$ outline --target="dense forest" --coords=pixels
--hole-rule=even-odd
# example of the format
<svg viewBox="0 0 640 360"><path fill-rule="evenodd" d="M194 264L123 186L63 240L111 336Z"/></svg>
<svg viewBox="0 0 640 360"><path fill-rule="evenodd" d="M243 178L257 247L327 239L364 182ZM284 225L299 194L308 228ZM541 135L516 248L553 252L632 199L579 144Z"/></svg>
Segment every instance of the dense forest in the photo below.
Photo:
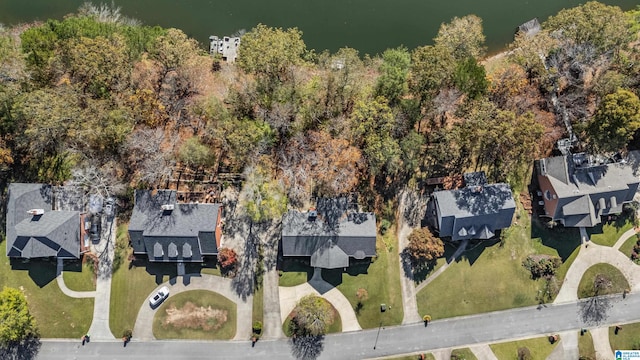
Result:
<svg viewBox="0 0 640 360"><path fill-rule="evenodd" d="M121 15L118 9L88 4L62 20L0 28L0 186L12 181L53 183L98 184L126 199L134 188L164 187L175 168L189 169L210 174L228 173L243 174L242 197L254 221L278 218L288 206L301 207L315 196L330 196L358 192L365 203L385 217L392 217L391 205L400 187L420 188L427 179L483 169L491 181L506 181L521 190L535 158L552 154L556 140L567 137L570 128L578 139L573 146L589 152L613 153L637 146L640 117L640 55L638 41L640 10L624 12L617 7L591 2L561 12L542 23L542 29L534 34L518 33L505 53L487 59L481 18L470 15L442 24L432 44L410 50L400 46L376 56L362 56L348 47L332 53L307 50L300 30L257 26L242 37L237 63L227 63L210 55L180 30L145 26Z"/></svg>

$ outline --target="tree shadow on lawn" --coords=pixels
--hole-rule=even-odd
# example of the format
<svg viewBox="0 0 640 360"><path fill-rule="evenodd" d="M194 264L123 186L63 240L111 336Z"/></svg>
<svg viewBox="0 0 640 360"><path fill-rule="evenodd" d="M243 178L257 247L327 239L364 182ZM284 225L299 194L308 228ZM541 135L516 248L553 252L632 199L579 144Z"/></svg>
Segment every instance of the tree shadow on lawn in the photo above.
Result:
<svg viewBox="0 0 640 360"><path fill-rule="evenodd" d="M433 261L420 266L416 266L412 263L409 251L405 248L400 256L402 267L405 276L411 279L417 283L424 281L434 270L437 264L437 261ZM457 245L451 242L445 241L444 246L445 251L442 258L449 262L457 249Z"/></svg>
<svg viewBox="0 0 640 360"><path fill-rule="evenodd" d="M22 259L10 258L11 270L27 270L29 276L37 286L41 288L45 286L55 279L57 274L57 260L45 259L34 259L26 261Z"/></svg>
<svg viewBox="0 0 640 360"><path fill-rule="evenodd" d="M298 359L308 359L312 360L317 358L323 350L324 344L323 345L324 336L296 336L291 338L289 342L291 346L292 355Z"/></svg>
<svg viewBox="0 0 640 360"><path fill-rule="evenodd" d="M579 229L575 228L567 228L560 226L550 229L541 224L539 220L532 216L531 225L531 238L533 239L540 238L543 245L555 249L564 263L570 256L581 244Z"/></svg>
<svg viewBox="0 0 640 360"><path fill-rule="evenodd" d="M7 360L28 360L35 359L40 349L41 344L39 338L35 337L31 337L24 340L19 343L10 345L6 347L0 347L0 359Z"/></svg>

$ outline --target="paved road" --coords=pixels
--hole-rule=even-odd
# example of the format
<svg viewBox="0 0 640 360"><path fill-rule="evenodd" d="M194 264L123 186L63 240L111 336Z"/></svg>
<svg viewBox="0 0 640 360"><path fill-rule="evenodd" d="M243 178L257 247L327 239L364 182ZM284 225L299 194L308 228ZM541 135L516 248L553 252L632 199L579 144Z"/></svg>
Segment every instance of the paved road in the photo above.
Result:
<svg viewBox="0 0 640 360"><path fill-rule="evenodd" d="M453 347L458 347L481 343L494 342L579 329L583 327L591 328L597 325L583 323L580 309L584 306L585 301L548 305L542 308L530 307L435 321L425 328L421 323L381 329L376 348L372 349L376 339L377 329L332 335L325 338L319 359L359 359ZM163 341L141 342L132 342L125 349L120 342L92 342L82 347L78 341L44 341L38 359L46 360L89 359L209 359L218 356L228 359L244 359L250 356L255 358L294 359L291 344L286 340L259 341L253 349L248 341L216 342ZM624 299L619 295L602 298L610 301L606 318L599 326L640 321L640 293L631 293Z"/></svg>

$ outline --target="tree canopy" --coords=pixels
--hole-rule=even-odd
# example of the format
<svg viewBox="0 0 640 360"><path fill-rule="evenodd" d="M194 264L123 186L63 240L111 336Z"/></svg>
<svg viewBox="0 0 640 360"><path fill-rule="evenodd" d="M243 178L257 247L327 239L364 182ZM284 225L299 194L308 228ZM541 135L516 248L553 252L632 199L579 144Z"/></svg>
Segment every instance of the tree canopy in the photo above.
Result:
<svg viewBox="0 0 640 360"><path fill-rule="evenodd" d="M407 249L414 265L421 266L427 265L435 261L436 259L444 254L444 243L437 237L432 234L429 229L425 227L425 228L414 229L408 237L408 244Z"/></svg>
<svg viewBox="0 0 640 360"><path fill-rule="evenodd" d="M627 90L619 89L615 93L605 96L602 102L598 108L592 120L587 124L587 131L594 146L598 150L608 152L615 152L625 147L640 127L640 99L633 93Z"/></svg>
<svg viewBox="0 0 640 360"><path fill-rule="evenodd" d="M582 5L572 8L562 10L556 15L549 18L542 26L552 31L560 32L560 36L570 40L576 44L589 44L594 46L601 52L613 51L617 50L626 45L631 40L630 23L627 16L619 7L606 5L595 1L591 1Z"/></svg>
<svg viewBox="0 0 640 360"><path fill-rule="evenodd" d="M18 343L30 337L37 337L38 333L35 320L29 311L26 299L23 293L17 289L8 287L4 287L0 294L0 346L5 347Z"/></svg>
<svg viewBox="0 0 640 360"><path fill-rule="evenodd" d="M324 299L318 296L312 295L306 295L297 304L292 313L293 315L291 323L293 333L300 336L317 336L324 335L327 331L329 327L335 320L335 311L331 305Z"/></svg>
<svg viewBox="0 0 640 360"><path fill-rule="evenodd" d="M478 59L485 55L485 35L483 34L482 19L475 15L468 15L461 18L455 17L448 23L441 24L437 35L434 39L435 45L445 48L452 53L456 60L462 60L471 57Z"/></svg>

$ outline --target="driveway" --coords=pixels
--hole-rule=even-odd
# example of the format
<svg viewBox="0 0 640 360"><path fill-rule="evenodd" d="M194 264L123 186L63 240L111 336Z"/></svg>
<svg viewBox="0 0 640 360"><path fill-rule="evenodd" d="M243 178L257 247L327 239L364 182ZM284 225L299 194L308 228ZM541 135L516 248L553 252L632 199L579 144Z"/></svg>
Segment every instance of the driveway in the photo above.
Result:
<svg viewBox="0 0 640 360"><path fill-rule="evenodd" d="M252 328L252 308L253 296L248 296L245 301L236 293L232 287L232 280L213 275L201 274L188 274L183 277L178 278L174 278L169 281L159 285L152 293L156 291L163 286L167 286L170 291L170 297L185 291L196 290L206 290L215 292L222 295L237 305L237 331L234 340L245 340L250 339ZM152 309L146 300L139 310L138 315L133 332L133 339L139 341L155 340L152 328L154 316L157 309Z"/></svg>
<svg viewBox="0 0 640 360"><path fill-rule="evenodd" d="M342 323L342 331L344 332L361 330L354 311L346 297L335 287L330 290L321 294L313 287L308 282L300 285L292 287L279 287L280 299L280 306L281 324L283 324L288 316L295 307L297 302L303 297L307 295L314 295L322 297L333 305L340 315Z"/></svg>

